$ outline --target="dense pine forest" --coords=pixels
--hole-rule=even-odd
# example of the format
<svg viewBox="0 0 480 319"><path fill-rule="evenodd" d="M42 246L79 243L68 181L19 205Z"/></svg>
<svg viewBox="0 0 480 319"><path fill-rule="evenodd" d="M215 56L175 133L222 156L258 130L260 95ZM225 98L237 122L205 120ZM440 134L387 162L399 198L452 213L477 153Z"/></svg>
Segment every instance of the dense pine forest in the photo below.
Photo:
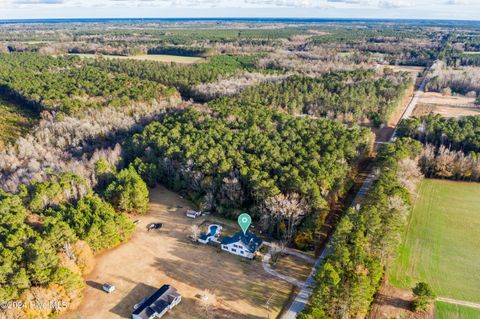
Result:
<svg viewBox="0 0 480 319"><path fill-rule="evenodd" d="M5 54L0 55L0 89L3 94L19 102L28 104L40 110L58 110L66 112L74 111L85 107L118 106L128 104L132 101L138 101L149 102L172 92L172 91L155 83L124 75L114 76L102 69L88 65L73 57L57 58L26 53L13 55Z"/></svg>
<svg viewBox="0 0 480 319"><path fill-rule="evenodd" d="M162 183L177 191L186 191L194 198L198 198L205 209L216 211L229 215L236 214L235 209L250 209L258 219L262 220L267 230L278 232L282 224L288 224L290 228L298 226L304 216L315 210L327 208L326 197L344 187L349 171L368 150L369 137L365 129L347 129L338 123L325 119L296 118L271 111L259 105L243 104L232 107L224 100L210 104L212 114L191 110L170 116L159 122L155 122L146 127L142 133L133 136L131 143L127 146L129 155L137 165L145 178L151 179L155 177ZM289 216L278 215L274 203L276 198L286 196L298 197L302 200L294 204L296 213ZM291 237L295 229L286 229ZM287 235L278 233L280 237Z"/></svg>
<svg viewBox="0 0 480 319"><path fill-rule="evenodd" d="M269 106L277 110L282 110L292 114L306 114L340 119L346 122L359 122L371 120L376 125L387 121L397 108L407 89L412 83L411 77L407 74L387 72L377 77L372 70L357 70L342 72L331 72L316 78L292 76L280 83L266 82L247 89L241 93L238 99L234 99L231 103L239 103L250 102Z"/></svg>

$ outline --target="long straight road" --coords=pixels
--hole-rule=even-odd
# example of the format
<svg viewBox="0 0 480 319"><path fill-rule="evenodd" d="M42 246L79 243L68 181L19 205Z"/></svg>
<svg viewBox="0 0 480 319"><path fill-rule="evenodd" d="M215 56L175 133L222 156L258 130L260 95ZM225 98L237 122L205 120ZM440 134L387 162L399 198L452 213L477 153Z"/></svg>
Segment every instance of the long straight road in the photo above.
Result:
<svg viewBox="0 0 480 319"><path fill-rule="evenodd" d="M329 254L330 244L330 239L325 246L325 247L315 263L310 274L304 283L302 288L285 314L284 314L283 319L296 319L297 315L304 310L313 292L315 281L315 275L319 267ZM412 97L395 128L389 142L393 141L396 137L396 132L398 125L403 119L409 118L412 114L416 106L421 95L424 91L427 83L427 75L425 77ZM367 177L353 200L351 207L354 207L362 202L376 178L375 172L371 172ZM429 72L427 70L425 74Z"/></svg>

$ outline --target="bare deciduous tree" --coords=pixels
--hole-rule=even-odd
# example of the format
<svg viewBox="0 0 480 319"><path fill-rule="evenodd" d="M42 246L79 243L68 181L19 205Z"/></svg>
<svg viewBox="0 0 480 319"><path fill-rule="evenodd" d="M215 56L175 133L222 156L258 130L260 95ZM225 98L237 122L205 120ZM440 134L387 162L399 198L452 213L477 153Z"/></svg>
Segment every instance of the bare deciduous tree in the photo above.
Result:
<svg viewBox="0 0 480 319"><path fill-rule="evenodd" d="M276 263L279 257L283 255L285 253L286 247L285 243L283 241L281 242L275 242L271 244L270 249L271 261L274 263Z"/></svg>
<svg viewBox="0 0 480 319"><path fill-rule="evenodd" d="M209 290L205 289L200 296L199 300L198 302L202 309L205 313L207 318L210 318L212 310L214 309L217 303L217 299L215 294Z"/></svg>
<svg viewBox="0 0 480 319"><path fill-rule="evenodd" d="M290 241L293 237L296 228L301 221L305 214L310 209L307 200L297 193L292 193L288 194L279 194L275 196L267 198L264 203L263 207L267 220L266 222L264 219L264 227L270 227L274 224L279 224L282 222L286 222L286 230L283 236L286 241Z"/></svg>
<svg viewBox="0 0 480 319"><path fill-rule="evenodd" d="M190 227L190 235L192 240L196 242L198 239L200 235L201 231L199 226L195 224Z"/></svg>
<svg viewBox="0 0 480 319"><path fill-rule="evenodd" d="M97 161L102 158L110 164L116 164L120 158L121 148L120 144L115 144L115 140L123 138L123 133L127 131L138 131L152 120L157 118L178 101L168 101L155 101L150 104L144 103L136 103L120 108L107 108L100 110L83 110L75 116L58 116L47 112L43 112L43 117L35 131L23 138L19 138L14 145L10 145L0 152L0 188L12 192L16 192L20 184L29 184L32 180L43 181L47 180L50 173L71 172L87 179L92 184L96 184L96 179L94 167Z"/></svg>
<svg viewBox="0 0 480 319"><path fill-rule="evenodd" d="M415 193L416 187L418 181L423 175L418 164L418 160L413 160L406 158L408 159L400 160L397 175L399 182L403 184L411 194Z"/></svg>

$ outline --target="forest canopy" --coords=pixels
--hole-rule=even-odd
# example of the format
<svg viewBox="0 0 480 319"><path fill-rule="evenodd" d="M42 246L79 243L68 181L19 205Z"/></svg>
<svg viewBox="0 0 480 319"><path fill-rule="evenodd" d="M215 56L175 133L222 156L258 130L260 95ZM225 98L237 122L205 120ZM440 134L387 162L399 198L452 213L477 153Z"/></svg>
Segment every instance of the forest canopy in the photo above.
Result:
<svg viewBox="0 0 480 319"><path fill-rule="evenodd" d="M341 188L351 168L365 152L369 144L369 136L366 129L346 128L337 122L326 119L297 118L251 104L232 106L225 100L218 100L210 104L211 112L202 112L191 109L171 115L146 127L142 133L134 135L127 147L130 161L136 160L137 166L143 169L144 178L154 175L163 184L177 191L183 191L198 199L208 209L213 209L222 213L231 213L232 209L253 208L257 218L268 220L273 213L266 203L271 199L282 194L299 194L306 202L304 210L325 208L327 195ZM281 222L281 218L266 225L276 227Z"/></svg>
<svg viewBox="0 0 480 319"><path fill-rule="evenodd" d="M87 64L79 58L71 57L55 57L26 53L19 53L15 54L0 54L0 92L10 98L31 106L39 111L46 110L58 110L66 112L71 112L88 107L95 108L109 106L118 107L129 104L133 101L150 102L166 95L172 95L175 91L152 81L148 81L122 74L113 74L103 69Z"/></svg>

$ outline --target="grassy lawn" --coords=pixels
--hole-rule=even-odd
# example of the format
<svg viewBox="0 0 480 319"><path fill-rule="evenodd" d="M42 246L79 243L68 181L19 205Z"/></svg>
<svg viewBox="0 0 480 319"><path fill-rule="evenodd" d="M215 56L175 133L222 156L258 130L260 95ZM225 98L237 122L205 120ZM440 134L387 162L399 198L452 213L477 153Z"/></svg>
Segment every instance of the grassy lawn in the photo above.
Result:
<svg viewBox="0 0 480 319"><path fill-rule="evenodd" d="M480 309L477 309L466 307L440 302L436 302L435 307L435 319L475 319L480 318Z"/></svg>
<svg viewBox="0 0 480 319"><path fill-rule="evenodd" d="M205 58L199 57L178 56L172 55L151 55L144 54L140 55L125 56L107 55L100 55L104 58L109 59L124 59L141 60L154 61L167 63L176 62L174 63L190 64L198 62L205 60ZM78 56L82 58L94 58L98 56L94 54L69 54Z"/></svg>
<svg viewBox="0 0 480 319"><path fill-rule="evenodd" d="M426 179L420 185L419 192L404 241L400 249L399 255L390 271L390 283L400 288L411 288L417 281L424 281L430 283L439 296L480 303L480 184Z"/></svg>
<svg viewBox="0 0 480 319"><path fill-rule="evenodd" d="M27 133L38 120L38 115L33 111L19 107L18 106L3 100L0 97L0 150L7 142L14 142L16 138Z"/></svg>

